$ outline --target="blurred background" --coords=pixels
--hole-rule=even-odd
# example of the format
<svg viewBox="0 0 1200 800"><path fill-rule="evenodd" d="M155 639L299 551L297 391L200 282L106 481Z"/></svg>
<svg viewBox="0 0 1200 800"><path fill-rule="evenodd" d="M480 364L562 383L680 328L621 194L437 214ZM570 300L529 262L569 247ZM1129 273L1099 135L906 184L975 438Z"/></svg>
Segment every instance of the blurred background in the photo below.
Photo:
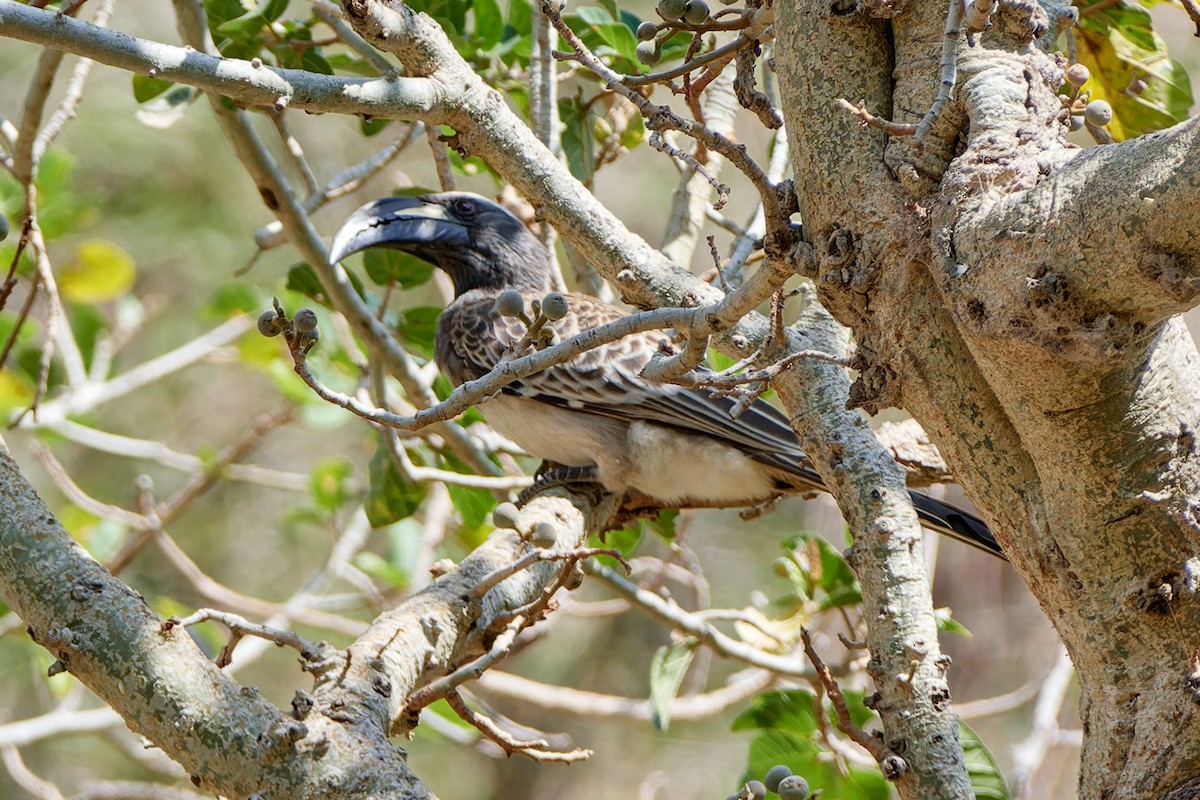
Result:
<svg viewBox="0 0 1200 800"><path fill-rule="evenodd" d="M170 459L105 452L26 417L3 438L56 516L103 562L127 553L120 574L164 616L226 606L258 621L277 608L237 605L241 596L281 603L320 579L323 611L364 622L420 584L424 536L432 512L447 518L434 556L458 559L486 535L489 527L449 502L364 535L363 551L334 575L325 570L333 547L358 525L378 440L351 414L322 404L294 380L283 344L249 331L211 348L201 360L72 418L87 428L151 442L211 464L225 448L247 444L237 461L264 468L253 480L218 480L168 524L170 538L221 591L190 575L157 547L130 548L138 534L69 497L52 473L56 462L87 497L133 510L149 485L157 498L169 498L197 474L167 465ZM266 309L274 294L291 310L306 302L288 276L300 257L287 245L260 252L254 235L273 220L202 99L181 109L153 109L136 99L130 74L98 65L92 72L77 115L42 162L40 216L72 326L90 364L95 341L128 330L113 359L115 375L210 332L239 310ZM746 700L703 720L675 720L661 733L646 720L578 713L481 689L479 697L519 723L569 736L574 745L595 750L591 760L568 767L507 758L452 720L423 724L407 747L413 768L440 796L457 799L538 798L726 797L741 785L754 730L730 731ZM928 541L936 605L948 608L964 631L942 635L954 697L1007 776L1036 763L1026 797L1071 797L1077 768L1075 689L1069 682L1050 716L1066 734L1050 732L1034 713L1046 676L1061 674L1058 640L1022 582L1006 564L956 543ZM810 532L844 548L845 526L829 498L789 499L761 518L744 522L735 511L684 512L671 545L645 532L633 554L650 564L693 560L702 567L712 607L766 608L795 589L778 565L788 538ZM607 588L589 579L502 668L548 684L637 699L648 696L652 655L671 639L664 628L636 612L618 613ZM19 748L26 767L73 797L98 780L177 780L180 773L119 724L99 732L52 736ZM60 709L94 708L98 703L67 674L46 678L51 660L10 613L0 627L0 744L5 725ZM594 176L594 191L631 229L660 243L679 172L668 157L639 145ZM322 182L400 136L401 122L365 138L358 119L294 114L293 134ZM427 144L420 140L363 186L313 214L326 236L358 205L397 188L439 185ZM235 676L284 708L308 682L290 651L247 644L235 654ZM41 51L35 47L0 38L0 114L17 120ZM8 416L29 403L45 315L38 312L0 381L0 399ZM179 43L169 5L120 3L109 26L148 39ZM1190 73L1200 66L1190 24L1181 11L1164 3L1153 8L1156 28ZM125 254L129 281L89 289L88 246L108 242ZM846 665L856 658L833 637L853 616L848 612L814 617L819 646L831 663ZM697 658L681 692L717 686L741 665ZM501 188L490 174L468 161L458 187L495 197ZM753 191L726 171L734 190L726 217L746 221L754 211ZM442 304L438 285L429 281L392 300L402 309ZM0 176L0 201L14 231L19 227L20 191L7 174ZM350 380L336 343L323 342L317 367ZM754 153L765 154L767 138L757 124L740 119L738 131ZM294 621L303 635L344 646L353 635ZM0 769L0 798L27 796L8 771ZM212 653L224 639L211 624L193 632ZM264 415L281 417L251 442L246 434ZM724 253L733 236L713 223L706 225ZM12 330L21 290L3 313L3 331ZM559 89L564 98L595 85L568 79ZM692 267L703 272L712 262L701 243ZM627 11L652 19L652 3L632 2ZM5 264L12 259L15 232L0 249ZM683 599L700 590L680 584L673 589ZM293 2L290 14L305 16L307 5ZM946 499L966 503L953 486Z"/></svg>

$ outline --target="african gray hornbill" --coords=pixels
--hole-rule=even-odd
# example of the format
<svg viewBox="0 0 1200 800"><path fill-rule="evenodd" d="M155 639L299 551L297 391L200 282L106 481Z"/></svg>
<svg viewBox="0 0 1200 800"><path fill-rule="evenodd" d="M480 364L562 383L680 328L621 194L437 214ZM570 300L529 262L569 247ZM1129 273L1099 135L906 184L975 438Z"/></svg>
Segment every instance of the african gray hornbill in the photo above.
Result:
<svg viewBox="0 0 1200 800"><path fill-rule="evenodd" d="M562 466L584 468L610 492L638 492L662 507L729 507L753 505L789 492L824 489L783 414L760 399L735 418L730 413L734 401L705 390L649 381L640 374L667 336L659 330L631 335L513 383L483 404L483 413L494 428L533 455ZM449 192L417 197L389 197L372 202L355 212L336 233L330 253L331 264L370 247L397 248L438 266L450 276L457 295L438 319L435 340L436 362L456 386L490 371L527 332L520 319L500 314L496 307L500 292L515 288L525 297L526 307L553 290L545 248L514 215L496 203L471 193ZM921 520L933 529L1002 557L999 546L981 519L922 494L909 492ZM625 312L587 295L569 295L569 314L554 326L563 339L623 316Z"/></svg>

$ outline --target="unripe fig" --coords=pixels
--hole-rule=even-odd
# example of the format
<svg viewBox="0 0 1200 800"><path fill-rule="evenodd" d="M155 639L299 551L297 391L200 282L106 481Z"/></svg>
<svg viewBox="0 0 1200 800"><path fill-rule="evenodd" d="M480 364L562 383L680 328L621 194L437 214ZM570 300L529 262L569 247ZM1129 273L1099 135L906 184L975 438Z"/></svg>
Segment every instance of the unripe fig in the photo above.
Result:
<svg viewBox="0 0 1200 800"><path fill-rule="evenodd" d="M316 345L319 341L321 336L319 328L314 327L312 330L299 332L299 339L306 352Z"/></svg>
<svg viewBox="0 0 1200 800"><path fill-rule="evenodd" d="M563 319L569 311L569 303L567 298L563 294L556 292L551 292L544 297L542 301L541 312L546 318L552 321L557 321Z"/></svg>
<svg viewBox="0 0 1200 800"><path fill-rule="evenodd" d="M683 14L683 20L687 23L693 25L701 25L709 19L710 14L710 10L707 4L704 0L687 0Z"/></svg>
<svg viewBox="0 0 1200 800"><path fill-rule="evenodd" d="M684 10L687 4L687 0L659 0L656 9L658 14L664 19L668 21L677 21L683 16Z"/></svg>
<svg viewBox="0 0 1200 800"><path fill-rule="evenodd" d="M1076 63L1072 65L1066 72L1066 80L1073 88L1078 89L1084 85L1090 79L1090 71L1085 65Z"/></svg>
<svg viewBox="0 0 1200 800"><path fill-rule="evenodd" d="M778 792L780 782L784 779L792 775L790 768L785 765L776 765L767 772L764 778L765 788L772 792Z"/></svg>
<svg viewBox="0 0 1200 800"><path fill-rule="evenodd" d="M318 325L318 321L316 313L312 310L307 308L302 308L297 311L294 316L293 323L296 330L302 333L307 333L315 331Z"/></svg>
<svg viewBox="0 0 1200 800"><path fill-rule="evenodd" d="M808 782L802 777L797 775L792 775L783 779L778 786L778 790L781 800L807 800L810 794Z"/></svg>
<svg viewBox="0 0 1200 800"><path fill-rule="evenodd" d="M497 312L503 316L510 317L514 317L524 313L525 305L524 299L520 292L514 289L505 289L498 297L495 305Z"/></svg>
<svg viewBox="0 0 1200 800"><path fill-rule="evenodd" d="M530 539L532 543L541 548L546 549L554 547L557 542L557 532L554 525L546 521L542 521L537 523Z"/></svg>
<svg viewBox="0 0 1200 800"><path fill-rule="evenodd" d="M652 66L660 60L660 48L656 41L651 40L640 42L636 45L635 51L638 61L647 66Z"/></svg>
<svg viewBox="0 0 1200 800"><path fill-rule="evenodd" d="M1111 106L1107 101L1101 100L1093 100L1086 105L1084 113L1084 118L1086 123L1094 127L1102 127L1110 122L1113 116L1113 111Z"/></svg>
<svg viewBox="0 0 1200 800"><path fill-rule="evenodd" d="M492 512L493 525L497 528L508 529L512 530L517 528L519 517L519 510L516 505L510 502L504 502L496 505Z"/></svg>
<svg viewBox="0 0 1200 800"><path fill-rule="evenodd" d="M656 35L659 27L651 21L648 20L640 23L636 30L636 38L640 41L644 42L653 40Z"/></svg>
<svg viewBox="0 0 1200 800"><path fill-rule="evenodd" d="M269 310L262 313L257 321L257 327L261 335L268 337L273 337L279 334L281 330L279 318L274 310Z"/></svg>

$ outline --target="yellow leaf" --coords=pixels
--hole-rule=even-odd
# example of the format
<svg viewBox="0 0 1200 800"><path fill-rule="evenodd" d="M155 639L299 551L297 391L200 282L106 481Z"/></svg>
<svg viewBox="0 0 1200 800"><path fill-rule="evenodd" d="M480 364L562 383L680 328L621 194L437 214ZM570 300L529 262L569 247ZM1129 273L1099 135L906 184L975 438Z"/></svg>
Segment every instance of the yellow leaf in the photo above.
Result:
<svg viewBox="0 0 1200 800"><path fill-rule="evenodd" d="M67 300L78 303L100 303L118 298L132 287L136 276L136 267L130 254L114 243L104 240L95 239L83 242L78 246L74 255L62 270L58 278L60 291Z"/></svg>

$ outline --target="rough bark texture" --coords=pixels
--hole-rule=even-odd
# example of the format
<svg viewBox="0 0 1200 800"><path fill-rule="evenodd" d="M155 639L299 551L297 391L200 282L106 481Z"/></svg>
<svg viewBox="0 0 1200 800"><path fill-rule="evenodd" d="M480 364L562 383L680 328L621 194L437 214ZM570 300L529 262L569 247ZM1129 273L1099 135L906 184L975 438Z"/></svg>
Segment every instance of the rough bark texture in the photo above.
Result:
<svg viewBox="0 0 1200 800"><path fill-rule="evenodd" d="M323 644L301 658L305 668L317 676L312 709L300 720L278 709L222 673L183 630L165 626L140 597L88 555L55 520L4 449L0 454L0 596L28 625L33 638L52 652L70 673L108 702L131 726L192 773L198 786L224 796L334 800L341 798L433 798L432 794L407 766L405 752L390 742L389 734L406 732L416 722L403 713L403 703L414 691L487 652L496 633L497 618L536 601L560 573L560 564L545 561L510 577L477 601L469 593L483 576L514 561L529 546L511 531L498 531L451 572L380 618L355 643L340 652ZM524 529L548 521L558 533L561 547L577 546L588 526L600 525L597 511L585 504L579 507L560 497L541 497L521 512Z"/></svg>
<svg viewBox="0 0 1200 800"><path fill-rule="evenodd" d="M1065 145L1065 112L1056 96L1064 64L1029 45L1046 23L1039 6L1001 6L994 29L973 48L960 47L958 94L924 152L870 129L852 133L854 119L830 112L835 98L865 99L870 112L887 117L928 106L935 92L937 39L932 4L911 3L889 24L816 0L777 4L781 82L805 226L820 255L818 282L824 302L859 338L862 375L854 397L867 408L902 404L922 423L991 524L1067 645L1080 675L1085 736L1080 797L1154 798L1167 795L1200 773L1200 737L1196 736L1197 523L1195 443L1200 383L1195 346L1175 313L1195 304L1197 179L1196 121L1127 143L1081 151ZM924 90L913 85L911 64L920 64ZM834 53L816 66L811 53Z"/></svg>
<svg viewBox="0 0 1200 800"><path fill-rule="evenodd" d="M953 763L938 660L920 591L908 592L908 608L879 599L921 582L902 556L915 538L915 523L899 504L898 473L874 463L870 441L839 413L846 394L864 409L904 406L922 422L1030 585L1071 651L1082 683L1085 735L1080 794L1087 799L1188 797L1200 775L1200 744L1195 718L1200 672L1195 653L1198 527L1195 437L1200 401L1197 352L1175 314L1196 304L1200 165L1196 120L1129 143L1080 151L1065 145L1065 117L1056 95L1064 64L1032 46L1047 24L1039 6L1019 0L999 7L994 26L972 49L960 44L958 89L923 147L862 128L832 106L837 97L860 100L877 116L915 119L936 95L944 6L931 0L879 5L870 17L847 0L779 0L775 3L778 74L808 245L797 250L790 266L814 277L824 304L855 333L860 378L850 390L813 371L788 370L777 384L848 518L867 535L855 548L868 608L876 614L871 643L889 747L905 750L909 771L898 785L904 796L963 796ZM402 58L411 78L349 82L346 93L306 77L224 59L210 63L176 48L150 49L71 20L0 0L0 31L138 71L162 67L164 76L257 104L285 94L294 108L415 117L456 127L463 147L486 158L635 303L648 305L714 302L719 296L631 234L563 169L497 95L473 75L430 20L399 4L344 0L358 32ZM393 663L401 651L378 647L399 625L389 618L352 658L354 724L330 727L375 745L382 730L403 729L396 699L486 646L486 639L411 642L435 655L426 667ZM63 596L61 577L40 609L30 596L10 600L45 642L87 675L91 664L78 603ZM0 569L23 548L61 536L11 473L1 482L13 507L0 534ZM102 583L141 642L154 653L153 626L128 593ZM248 731L269 732L281 716L250 699ZM322 249L314 231L294 224L287 230L307 256ZM918 680L902 709L901 663L915 663ZM112 689L104 695L135 720L148 711ZM753 316L737 330L751 341L765 332L764 320ZM87 558L77 551L58 568L72 575ZM195 666L197 685L213 685L212 669ZM225 748L226 756L256 752L248 741ZM373 687L383 665L391 699ZM439 631L460 621L434 616ZM751 309L754 295L729 300ZM406 775L395 757L387 768Z"/></svg>

